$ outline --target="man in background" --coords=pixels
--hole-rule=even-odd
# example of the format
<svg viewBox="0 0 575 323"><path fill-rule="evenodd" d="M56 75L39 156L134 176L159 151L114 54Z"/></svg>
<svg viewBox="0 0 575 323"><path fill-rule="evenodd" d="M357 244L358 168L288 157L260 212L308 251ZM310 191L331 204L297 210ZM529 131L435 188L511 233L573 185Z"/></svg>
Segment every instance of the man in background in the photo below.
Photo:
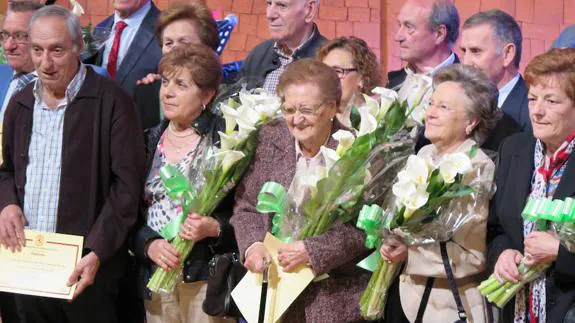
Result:
<svg viewBox="0 0 575 323"><path fill-rule="evenodd" d="M315 57L317 51L326 40L319 32L317 26L313 21L319 9L319 0L267 0L266 16L268 21L268 26L271 39L264 41L251 51L245 61L240 72L240 76L263 83L263 88L275 94L280 75L288 64L298 59Z"/></svg>

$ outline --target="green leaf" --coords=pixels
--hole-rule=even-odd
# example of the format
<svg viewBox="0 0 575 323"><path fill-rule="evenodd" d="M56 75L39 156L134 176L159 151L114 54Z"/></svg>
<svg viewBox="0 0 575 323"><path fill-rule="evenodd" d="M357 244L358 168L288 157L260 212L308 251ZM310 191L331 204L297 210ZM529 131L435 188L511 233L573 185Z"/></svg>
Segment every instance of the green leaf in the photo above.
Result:
<svg viewBox="0 0 575 323"><path fill-rule="evenodd" d="M360 122L361 122L361 118L358 107L354 105L351 108L350 113L350 117L352 129L359 130Z"/></svg>

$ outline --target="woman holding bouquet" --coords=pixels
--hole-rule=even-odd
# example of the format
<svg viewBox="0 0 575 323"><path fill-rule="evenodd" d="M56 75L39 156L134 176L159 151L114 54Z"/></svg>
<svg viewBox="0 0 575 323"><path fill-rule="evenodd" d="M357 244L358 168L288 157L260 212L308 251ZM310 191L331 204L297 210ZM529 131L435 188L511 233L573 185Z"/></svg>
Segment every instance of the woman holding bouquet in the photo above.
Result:
<svg viewBox="0 0 575 323"><path fill-rule="evenodd" d="M316 58L334 69L340 80L342 88L342 97L337 117L339 121L347 127L351 126L350 114L352 105L360 106L364 102L363 93L370 95L372 90L376 87L382 85L382 80L381 71L377 57L363 39L351 36L352 37L339 37L328 42L320 48Z"/></svg>
<svg viewBox="0 0 575 323"><path fill-rule="evenodd" d="M185 258L178 254L170 242L162 238L159 232L180 213L182 207L179 202L168 197L158 172L161 167L167 164L173 165L185 175L194 172L194 164L198 159L206 158L202 150L206 146L203 142L220 140L216 132L225 128L222 118L213 114L208 107L212 102L220 83L221 71L219 60L213 50L203 45L189 45L174 49L160 60L159 71L163 79L160 94L165 120L158 126L149 130L147 136L148 176L145 180L145 190L141 221L137 224L132 242L132 250L141 262L141 286L145 297L146 317L148 323L161 322L217 322L226 320L209 316L203 313L201 305L205 295L208 264L216 249L226 245L234 244L233 232L228 222L231 211L231 201L227 202L230 212L222 212L208 216L200 216L193 213L189 214L179 229L179 236L184 239L197 241L190 254ZM174 270L179 262L185 262L182 283L178 283L173 293L167 294L151 294L145 288L154 267L160 267L166 271ZM220 209L227 208L221 205Z"/></svg>
<svg viewBox="0 0 575 323"><path fill-rule="evenodd" d="M552 265L545 273L524 286L502 310L503 322L575 322L575 254L567 250L552 232L536 231L534 223L523 219L521 213L528 199L539 198L565 199L575 194L575 159L571 159L575 139L575 49L554 49L533 59L526 68L525 78L529 88L529 111L534 133L523 133L512 136L502 144L499 166L496 177L497 191L492 204L488 237L490 265L495 263L494 274L500 282L510 281L515 282L522 280L517 267L520 262L529 267L547 264Z"/></svg>
<svg viewBox="0 0 575 323"><path fill-rule="evenodd" d="M420 149L418 156L437 166L447 154L459 152L469 154L471 158L472 170L463 175L462 184L490 188L493 182L495 166L492 160L480 149L473 155L472 150L483 142L495 125L498 114L496 110L498 93L494 84L480 71L470 66L455 64L440 70L433 78L434 90L426 113L425 126L425 135L432 143ZM417 319L421 322L452 322L458 319L458 311L449 282L439 242L420 245L407 246L398 239L384 242L379 250L385 262L406 262L398 284L392 286L385 316L387 322L413 322ZM485 241L489 196L474 198L466 196L453 199L445 211L454 214L467 214L473 212L467 222L451 235L451 239L445 243L448 259L465 312L470 322L488 322L486 302L477 289L486 263L486 245ZM454 230L448 227L439 229L446 232ZM404 318L399 308L403 308Z"/></svg>
<svg viewBox="0 0 575 323"><path fill-rule="evenodd" d="M259 140L253 161L237 189L236 202L231 222L234 227L244 265L252 272L262 273L265 260L271 257L262 242L266 233L272 230L272 215L259 213L256 209L258 192L265 182L274 181L288 188L295 178L311 178L326 165L319 150L324 145L334 150L338 143L332 138L332 134L344 128L335 117L341 98L341 86L336 72L328 66L316 60L304 59L288 65L280 78L277 91L282 102L283 120L264 126L260 131ZM289 243L280 249L278 259L282 271L291 272L302 266L310 266L316 276L329 272L329 278L311 283L282 316L282 322L352 322L361 320L358 307L359 296L367 284L369 273L356 266L357 262L367 255L368 250L364 246L365 235L352 224L335 223L326 233ZM299 191L304 187L293 183L290 191Z"/></svg>

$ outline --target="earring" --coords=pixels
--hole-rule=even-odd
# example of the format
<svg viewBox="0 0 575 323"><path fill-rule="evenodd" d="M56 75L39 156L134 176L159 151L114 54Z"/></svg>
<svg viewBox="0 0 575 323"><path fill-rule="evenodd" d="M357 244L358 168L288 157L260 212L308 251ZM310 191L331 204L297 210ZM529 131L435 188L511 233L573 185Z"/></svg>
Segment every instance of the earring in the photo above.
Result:
<svg viewBox="0 0 575 323"><path fill-rule="evenodd" d="M202 110L203 112L206 108L206 105L204 104L202 104Z"/></svg>

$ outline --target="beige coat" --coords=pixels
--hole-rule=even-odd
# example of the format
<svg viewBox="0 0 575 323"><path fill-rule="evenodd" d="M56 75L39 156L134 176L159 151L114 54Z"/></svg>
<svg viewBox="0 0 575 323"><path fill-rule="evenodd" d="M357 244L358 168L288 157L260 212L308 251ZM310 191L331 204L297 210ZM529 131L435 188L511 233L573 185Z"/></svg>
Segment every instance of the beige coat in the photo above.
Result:
<svg viewBox="0 0 575 323"><path fill-rule="evenodd" d="M453 242L447 242L447 250L460 295L468 317L468 322L484 322L488 321L486 302L477 289L480 280L479 276L485 268L486 258L486 227L488 214L490 194L483 194L475 205L470 198L462 198L461 203L451 203L450 210L457 212L461 210L474 213L473 218L461 227L453 236ZM404 271L400 277L400 292L401 302L405 315L411 322L415 321L420 302L424 291L427 277L436 277L428 302L423 320L425 322L453 322L458 318L456 304L449 288L438 242L431 244L409 247L408 258ZM492 160L480 150L472 160L473 171L465 175L464 182L468 184L480 184L488 189L493 184L495 167ZM434 145L429 145L422 148L418 155L425 158L437 156L437 151ZM468 152L475 142L468 138L456 151L461 152Z"/></svg>

